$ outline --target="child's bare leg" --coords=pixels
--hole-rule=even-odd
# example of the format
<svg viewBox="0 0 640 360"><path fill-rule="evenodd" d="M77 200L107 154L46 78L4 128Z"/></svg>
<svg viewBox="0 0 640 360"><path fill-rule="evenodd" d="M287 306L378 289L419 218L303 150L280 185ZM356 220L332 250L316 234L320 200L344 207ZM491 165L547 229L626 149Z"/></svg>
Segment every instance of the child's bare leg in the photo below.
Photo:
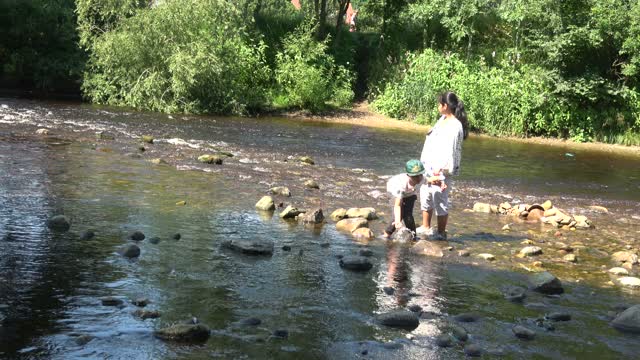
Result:
<svg viewBox="0 0 640 360"><path fill-rule="evenodd" d="M433 210L429 210L427 211L422 211L422 226L427 229L430 228L431 224L431 220L433 212Z"/></svg>
<svg viewBox="0 0 640 360"><path fill-rule="evenodd" d="M446 215L437 216L437 224L438 232L442 234L444 234L445 233L448 219L448 214Z"/></svg>

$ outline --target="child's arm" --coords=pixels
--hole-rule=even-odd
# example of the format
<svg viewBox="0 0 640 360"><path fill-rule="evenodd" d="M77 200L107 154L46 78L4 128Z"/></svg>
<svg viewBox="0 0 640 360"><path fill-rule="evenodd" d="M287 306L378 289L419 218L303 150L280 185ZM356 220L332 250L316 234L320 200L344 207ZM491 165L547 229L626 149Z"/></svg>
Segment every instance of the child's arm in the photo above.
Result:
<svg viewBox="0 0 640 360"><path fill-rule="evenodd" d="M402 199L401 197L397 197L396 199L395 197L394 208L394 224L397 230L403 226L401 216L401 209Z"/></svg>

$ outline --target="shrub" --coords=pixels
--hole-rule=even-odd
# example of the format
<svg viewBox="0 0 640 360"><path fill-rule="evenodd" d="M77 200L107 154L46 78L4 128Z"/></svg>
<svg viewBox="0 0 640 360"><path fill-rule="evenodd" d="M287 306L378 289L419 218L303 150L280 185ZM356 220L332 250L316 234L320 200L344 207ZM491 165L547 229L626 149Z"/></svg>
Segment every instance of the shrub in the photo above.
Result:
<svg viewBox="0 0 640 360"><path fill-rule="evenodd" d="M265 100L266 84L269 74L268 68L264 63L264 45L260 42L252 43L240 21L238 12L224 0L173 0L164 2L150 9L139 10L135 15L121 21L116 28L97 38L90 50L92 51L83 87L86 96L94 102L135 107L141 109L170 112L209 113L244 113L262 105Z"/></svg>
<svg viewBox="0 0 640 360"><path fill-rule="evenodd" d="M278 86L276 97L280 99L279 103L287 107L296 107L308 109L312 111L318 111L326 108L328 103L338 106L346 106L353 100L353 92L351 88L353 77L352 73L342 66L336 65L334 59L328 52L328 39L321 41L316 41L313 36L315 29L311 22L304 22L283 40L283 50L276 55L276 79Z"/></svg>

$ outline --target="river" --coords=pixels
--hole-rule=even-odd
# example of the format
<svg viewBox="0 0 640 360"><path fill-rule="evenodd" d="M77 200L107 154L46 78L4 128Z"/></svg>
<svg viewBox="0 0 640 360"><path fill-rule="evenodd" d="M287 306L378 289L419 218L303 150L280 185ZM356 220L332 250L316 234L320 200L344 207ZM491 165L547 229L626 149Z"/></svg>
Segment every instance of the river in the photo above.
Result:
<svg viewBox="0 0 640 360"><path fill-rule="evenodd" d="M326 216L339 207L375 207L382 220L371 221L370 227L377 236L389 217L389 199L384 196L387 176L402 172L404 161L419 156L425 134L413 131L273 118L237 118L156 114L79 104L0 99L0 358L15 359L125 358L144 359L264 358L285 359L455 359L463 356L463 342L447 349L435 346L435 337L448 330L457 314L472 313L478 321L460 324L470 333L468 343L479 345L487 359L497 355L507 359L633 358L637 353L638 335L620 333L609 325L617 304L640 304L640 291L616 286L605 271L614 265L608 255L619 250L638 251L640 235L640 156L471 136L464 144L461 175L455 180L449 237L450 250L441 258L412 255L405 246L376 239L364 243L336 230L332 220L314 228L255 211L254 204L273 186L289 186L292 197L275 196L276 201L303 209L323 208ZM468 212L475 202L541 203L548 199L569 213L587 215L596 228L556 233L556 228L497 215ZM526 286L532 260L540 261L565 284L565 295L547 296L528 291L524 305L504 300L502 292L507 285ZM211 337L205 344L177 344L156 339L152 331L194 317L211 328ZM377 313L418 305L423 310L419 327L412 331L383 327L374 320ZM223 239L272 239L276 244L273 257L254 257L232 253L220 246ZM364 274L340 269L337 257L371 249L373 268ZM116 252L133 230L145 232L140 259L131 261ZM556 241L584 244L575 250L579 262L566 263L550 244ZM55 233L46 228L46 220L57 213L72 218L71 232ZM534 260L514 257L526 238L538 243L545 252ZM133 315L135 298L149 298L147 309L159 310L160 318L143 320ZM570 312L572 320L555 324L555 331L540 327L537 320L552 312ZM201 164L196 157L220 149L234 154L221 165ZM510 330L518 323L536 331L534 341L518 340ZM121 307L102 306L100 299L108 295L124 300ZM473 256L482 251L497 256L492 264ZM306 189L302 183L309 178L318 181L320 189ZM96 238L81 241L81 232L93 228ZM242 319L260 318L258 326L242 326ZM297 157L312 156L316 165L303 165ZM154 136L154 144L142 144L141 135ZM271 336L279 328L289 332L286 338ZM470 249L471 257L456 256L458 249ZM590 209L591 204L608 208L607 214ZM162 241L153 245L147 239L158 236ZM48 129L48 135L35 134L40 128ZM500 230L511 223L511 232ZM396 289L390 296L384 287Z"/></svg>

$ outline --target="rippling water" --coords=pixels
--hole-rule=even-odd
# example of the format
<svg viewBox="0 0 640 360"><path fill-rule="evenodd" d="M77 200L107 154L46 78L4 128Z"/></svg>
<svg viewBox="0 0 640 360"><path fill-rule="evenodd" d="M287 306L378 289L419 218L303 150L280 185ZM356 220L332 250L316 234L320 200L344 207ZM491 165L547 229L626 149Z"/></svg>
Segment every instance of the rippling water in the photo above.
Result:
<svg viewBox="0 0 640 360"><path fill-rule="evenodd" d="M477 264L414 256L404 247L375 240L366 245L336 231L332 223L313 228L254 211L254 204L272 184L290 186L295 195L278 201L322 207L328 212L337 207L376 206L385 217L387 199L373 199L371 191L384 192L384 175L400 172L403 160L419 155L424 134L278 119L238 119L140 113L70 104L55 104L4 99L0 117L0 358L113 358L117 359L204 358L352 359L357 358L461 358L462 346L440 350L433 342L457 313L472 312L481 316L479 322L464 324L474 342L490 354L510 359L591 357L605 360L635 356L638 337L619 333L608 327L606 314L616 302L637 303L639 294L597 285L603 282L598 259L569 271L554 263L548 266L574 279L566 295L555 299L530 293L525 306L504 301L499 290L506 284L525 284L526 274ZM638 158L473 137L465 143L462 175L456 183L455 206L450 233L459 235L453 246L474 242L473 233L496 232L495 243L519 241L540 226L523 224L522 234L501 235L502 221L488 220L486 215L461 212L476 200L536 200L549 198L576 212L593 203L606 206L626 223L615 222L613 216L588 213L598 225L596 233L568 234L571 241L592 237L623 239L637 247L640 170ZM204 345L170 344L153 338L152 330L195 317L212 329L212 338ZM373 319L376 313L417 304L427 313L417 329L410 332L379 327ZM247 257L221 249L220 242L232 238L273 239L276 251L271 257ZM142 241L140 259L129 262L115 252L133 229L162 238L159 244ZM364 274L340 270L337 257L365 248L373 251L374 269ZM550 333L536 327L534 319L552 311L569 311L574 318ZM221 167L200 165L193 156L219 148L236 154ZM132 315L132 299L148 297L148 308L161 311L159 320L142 320ZM73 220L71 232L54 234L43 225L52 214L65 214ZM536 341L522 342L512 336L511 327L518 322L537 330ZM158 140L141 154L136 136L152 133ZM124 307L102 307L100 297L112 295L125 301ZM318 164L313 168L297 165L290 156L311 155ZM307 177L318 178L322 190L306 190L299 184ZM263 321L258 327L242 327L236 322L253 316ZM95 140L95 130L114 134L114 141ZM81 240L79 234L88 228L96 231L95 239ZM287 340L269 336L275 329L288 329ZM171 165L151 165L146 159L164 157ZM50 128L51 136L34 136L36 128ZM374 222L371 228L378 234L383 222ZM383 287L394 287L394 295L385 294ZM487 244L499 256L499 245ZM187 206L175 205L185 199Z"/></svg>

